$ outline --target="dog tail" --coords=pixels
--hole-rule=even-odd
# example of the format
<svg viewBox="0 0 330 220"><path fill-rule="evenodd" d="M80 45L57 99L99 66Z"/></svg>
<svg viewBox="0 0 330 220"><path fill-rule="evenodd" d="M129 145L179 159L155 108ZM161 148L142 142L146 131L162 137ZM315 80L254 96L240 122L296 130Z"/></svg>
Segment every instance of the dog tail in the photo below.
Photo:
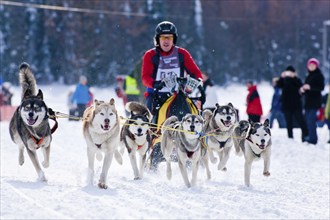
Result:
<svg viewBox="0 0 330 220"><path fill-rule="evenodd" d="M143 104L142 104L138 102L132 101L127 103L126 103L125 107L126 111L131 112L133 112L134 114L145 115L150 121L151 117L151 114L147 107Z"/></svg>
<svg viewBox="0 0 330 220"><path fill-rule="evenodd" d="M36 81L34 76L30 68L29 64L28 64L24 62L20 65L19 70L19 78L20 84L22 88L22 100L25 94L27 94L31 96L35 96L37 91L36 88Z"/></svg>
<svg viewBox="0 0 330 220"><path fill-rule="evenodd" d="M173 125L174 123L179 121L179 119L175 116L170 116L170 117L166 119L162 127L162 133L163 135L165 131L168 130L169 127L172 127L172 123Z"/></svg>
<svg viewBox="0 0 330 220"><path fill-rule="evenodd" d="M202 116L205 120L207 122L209 122L213 113L211 110L207 109L203 111Z"/></svg>

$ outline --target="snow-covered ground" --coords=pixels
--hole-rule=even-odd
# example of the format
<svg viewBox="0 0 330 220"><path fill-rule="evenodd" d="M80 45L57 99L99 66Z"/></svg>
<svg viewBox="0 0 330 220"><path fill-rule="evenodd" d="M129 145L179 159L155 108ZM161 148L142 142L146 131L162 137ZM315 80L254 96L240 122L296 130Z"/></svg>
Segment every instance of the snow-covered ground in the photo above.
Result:
<svg viewBox="0 0 330 220"><path fill-rule="evenodd" d="M105 190L86 185L87 167L86 145L82 135L82 123L59 118L59 127L53 136L49 169L44 168L48 183L37 182L37 175L28 156L25 151L26 160L23 166L18 166L18 147L11 141L8 130L9 122L1 121L1 200L0 219L329 219L329 172L329 132L326 127L318 128L319 141L316 146L300 142L300 129L294 129L294 139L288 139L286 129L279 129L277 125L272 130L273 144L270 171L272 176L266 177L262 176L263 161L253 163L251 177L251 187L244 187L243 170L244 159L235 155L233 150L227 166L228 172L218 171L216 164L211 164L212 180L206 180L206 173L203 167L199 169L197 186L187 189L184 184L176 163L172 165L173 175L171 182L167 180L165 172L165 164L161 164L158 174L146 172L143 180L133 181L133 174L127 152L123 155L124 163L120 166L114 159L109 171L108 180L109 189ZM247 92L244 86L233 85L226 88L216 88L220 104L226 104L231 101L235 107L239 109L241 119L246 119L245 110L245 100ZM71 87L59 85L40 86L43 91L46 103L56 111L67 113L67 95ZM122 101L115 96L113 86L106 89L91 88L96 98L102 100L109 100L114 96L119 112L124 116ZM273 90L268 83L257 85L265 113L269 110ZM20 101L20 88L13 88L15 93L13 104L18 105ZM101 163L97 162L95 183L101 169Z"/></svg>

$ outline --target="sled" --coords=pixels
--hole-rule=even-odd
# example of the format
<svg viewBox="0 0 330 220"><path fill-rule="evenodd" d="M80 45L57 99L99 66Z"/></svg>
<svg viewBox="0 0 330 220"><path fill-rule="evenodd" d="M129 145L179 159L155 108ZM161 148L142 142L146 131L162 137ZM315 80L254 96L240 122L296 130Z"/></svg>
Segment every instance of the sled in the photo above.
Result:
<svg viewBox="0 0 330 220"><path fill-rule="evenodd" d="M171 96L159 107L158 114L154 116L154 120L153 121L156 127L153 131L154 135L152 142L151 151L148 160L148 162L150 169L157 169L157 166L160 162L165 161L161 152L160 148L160 144L162 136L161 131L161 127L166 119L172 116L176 116L180 121L188 113L198 115L199 111L193 101L189 96L193 91L201 87L201 82L189 76L187 78L175 77L169 77L164 79L165 86L171 90ZM156 89L155 93L156 97L158 92ZM172 157L174 160L176 158Z"/></svg>

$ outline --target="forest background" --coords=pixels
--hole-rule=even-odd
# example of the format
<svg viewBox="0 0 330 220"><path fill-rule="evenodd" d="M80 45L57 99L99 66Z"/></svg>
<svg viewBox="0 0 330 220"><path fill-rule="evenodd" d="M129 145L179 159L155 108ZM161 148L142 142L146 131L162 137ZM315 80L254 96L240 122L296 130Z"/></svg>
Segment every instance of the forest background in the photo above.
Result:
<svg viewBox="0 0 330 220"><path fill-rule="evenodd" d="M306 71L306 60L311 57L319 59L327 81L329 81L330 39L330 0L324 0L26 0L4 1L0 0L0 42L1 74L2 80L18 84L18 67L21 62L25 61L31 64L37 78L38 84L48 84L54 82L72 84L77 82L79 75L83 74L88 77L90 85L104 87L115 83L115 76L133 73L139 79L141 60L144 52L153 47L154 30L157 24L164 20L172 21L178 28L178 45L189 50L201 70L208 72L218 85L224 85L234 82L243 82L248 79L271 82L271 78L280 74L288 64L295 66L300 77L304 78Z"/></svg>

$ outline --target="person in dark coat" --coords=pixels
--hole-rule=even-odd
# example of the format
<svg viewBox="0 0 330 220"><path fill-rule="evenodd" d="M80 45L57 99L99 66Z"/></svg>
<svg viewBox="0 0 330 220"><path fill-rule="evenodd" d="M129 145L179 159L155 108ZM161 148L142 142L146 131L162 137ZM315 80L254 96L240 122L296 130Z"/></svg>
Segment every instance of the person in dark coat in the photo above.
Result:
<svg viewBox="0 0 330 220"><path fill-rule="evenodd" d="M247 101L247 107L246 112L248 115L248 119L251 121L256 122L260 122L260 119L263 113L261 102L259 94L257 90L257 86L253 84L253 82L252 81L248 81L246 84L248 90Z"/></svg>
<svg viewBox="0 0 330 220"><path fill-rule="evenodd" d="M282 93L282 89L277 86L277 83L279 79L280 78L276 77L274 79L273 77L272 84L274 89L274 93L272 99L270 114L270 118L269 119L271 128L273 127L273 123L275 119L276 119L279 125L279 128L286 128L286 124L285 117L283 111L281 97Z"/></svg>
<svg viewBox="0 0 330 220"><path fill-rule="evenodd" d="M304 104L306 121L309 133L309 138L308 142L312 144L317 144L318 139L317 136L317 128L316 124L317 118L317 110L321 107L322 101L322 96L321 92L322 92L325 86L324 77L319 67L319 62L316 58L312 58L308 60L307 65L308 74L305 80L304 85L300 88L300 92L304 95L305 100Z"/></svg>
<svg viewBox="0 0 330 220"><path fill-rule="evenodd" d="M285 70L281 75L277 83L277 87L282 88L282 93L281 98L282 102L282 106L286 121L288 137L293 139L293 124L294 118L301 129L302 133L302 141L307 141L308 137L308 131L305 119L303 115L302 102L302 97L299 90L302 85L302 81L297 75L293 66L288 66Z"/></svg>

